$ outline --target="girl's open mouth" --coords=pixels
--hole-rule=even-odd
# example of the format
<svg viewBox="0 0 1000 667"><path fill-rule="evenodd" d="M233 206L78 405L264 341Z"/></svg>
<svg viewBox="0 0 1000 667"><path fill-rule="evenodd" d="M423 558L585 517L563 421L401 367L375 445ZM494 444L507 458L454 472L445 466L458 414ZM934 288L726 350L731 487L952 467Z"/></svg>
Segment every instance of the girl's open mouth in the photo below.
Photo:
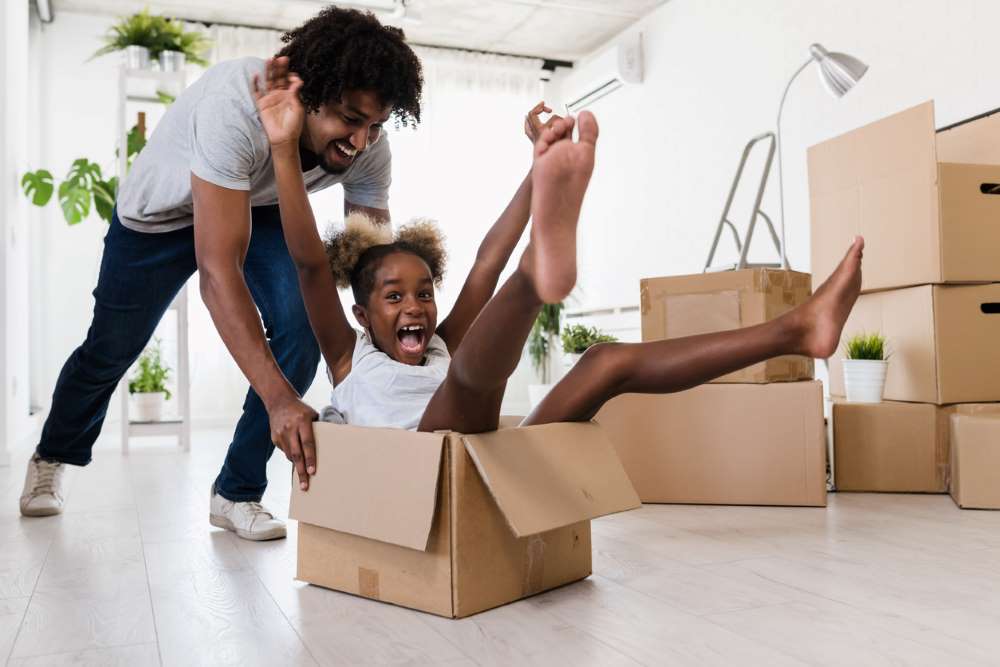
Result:
<svg viewBox="0 0 1000 667"><path fill-rule="evenodd" d="M400 328L397 332L397 338L402 351L409 354L417 354L423 352L426 335L424 325L407 325Z"/></svg>

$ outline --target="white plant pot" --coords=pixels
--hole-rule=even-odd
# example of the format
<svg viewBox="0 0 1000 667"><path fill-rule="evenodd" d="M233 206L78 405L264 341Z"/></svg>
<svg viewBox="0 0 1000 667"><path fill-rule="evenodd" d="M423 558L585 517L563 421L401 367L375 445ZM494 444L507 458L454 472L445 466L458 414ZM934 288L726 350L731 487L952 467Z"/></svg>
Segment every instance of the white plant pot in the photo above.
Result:
<svg viewBox="0 0 1000 667"><path fill-rule="evenodd" d="M160 421L162 417L165 394L162 392L138 392L132 394L133 402L135 409L135 421L147 422Z"/></svg>
<svg viewBox="0 0 1000 667"><path fill-rule="evenodd" d="M887 373L888 361L868 360L856 360L844 359L843 363L846 397L848 402L868 403L876 403L881 402Z"/></svg>
<svg viewBox="0 0 1000 667"><path fill-rule="evenodd" d="M161 71L166 72L178 72L184 69L186 61L186 54L179 51L162 51L159 55L159 62Z"/></svg>
<svg viewBox="0 0 1000 667"><path fill-rule="evenodd" d="M533 410L539 405L555 384L529 384L528 388L530 409Z"/></svg>
<svg viewBox="0 0 1000 667"><path fill-rule="evenodd" d="M126 46L122 51L124 64L127 69L141 70L150 69L150 52L147 47L135 45Z"/></svg>

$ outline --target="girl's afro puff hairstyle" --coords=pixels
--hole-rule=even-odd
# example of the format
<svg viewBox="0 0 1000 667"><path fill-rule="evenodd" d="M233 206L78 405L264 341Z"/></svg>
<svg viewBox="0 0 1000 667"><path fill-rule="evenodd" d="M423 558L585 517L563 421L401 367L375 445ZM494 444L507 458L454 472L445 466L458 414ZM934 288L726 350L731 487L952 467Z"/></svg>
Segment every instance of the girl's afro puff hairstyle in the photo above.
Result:
<svg viewBox="0 0 1000 667"><path fill-rule="evenodd" d="M348 215L343 230L333 230L328 234L325 244L330 269L338 287L344 288L351 287L357 305L366 306L374 288L375 274L383 259L392 254L403 252L412 254L422 259L429 267L434 284L440 288L443 277L447 257L444 245L444 237L436 223L431 219L417 218L399 228L394 235L389 224L377 223L363 213L355 212Z"/></svg>

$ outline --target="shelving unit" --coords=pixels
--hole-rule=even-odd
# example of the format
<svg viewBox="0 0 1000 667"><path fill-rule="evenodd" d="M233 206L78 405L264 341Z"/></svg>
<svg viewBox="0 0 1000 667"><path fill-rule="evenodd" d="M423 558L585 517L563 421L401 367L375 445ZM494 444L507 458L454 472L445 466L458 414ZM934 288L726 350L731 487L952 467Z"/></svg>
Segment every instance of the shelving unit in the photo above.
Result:
<svg viewBox="0 0 1000 667"><path fill-rule="evenodd" d="M176 340L177 358L175 399L177 403L177 418L151 422L131 421L130 416L130 396L127 382L132 370L124 376L120 385L121 403L121 446L123 455L128 453L131 438L151 436L176 436L182 451L190 451L190 389L188 343L188 309L187 288L185 285L170 306L165 317L175 314L177 335ZM122 66L119 71L118 128L118 169L119 185L124 179L128 165L127 137L130 128L127 120L129 103L164 104L155 92L162 90L176 96L186 85L185 72L163 72L151 70L131 70Z"/></svg>

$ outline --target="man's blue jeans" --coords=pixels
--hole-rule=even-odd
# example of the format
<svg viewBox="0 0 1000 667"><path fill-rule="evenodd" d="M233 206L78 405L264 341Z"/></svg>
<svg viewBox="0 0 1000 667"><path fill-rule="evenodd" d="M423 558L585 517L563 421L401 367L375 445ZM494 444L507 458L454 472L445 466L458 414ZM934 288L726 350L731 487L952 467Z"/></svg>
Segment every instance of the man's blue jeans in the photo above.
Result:
<svg viewBox="0 0 1000 667"><path fill-rule="evenodd" d="M89 464L93 446L100 432L112 394L124 374L145 348L164 312L196 268L193 227L165 233L139 233L123 227L115 214L107 232L95 299L93 319L84 343L71 354L59 376L37 450L41 458L76 465ZM252 234L244 266L245 281L260 312L272 352L286 377L301 395L310 387L319 363L319 349L309 325L298 284L297 274L284 240L277 206L252 207ZM250 389L222 469L214 484L218 493L231 501L259 501L267 487L266 464L274 449L270 436L268 415L260 398Z"/></svg>

